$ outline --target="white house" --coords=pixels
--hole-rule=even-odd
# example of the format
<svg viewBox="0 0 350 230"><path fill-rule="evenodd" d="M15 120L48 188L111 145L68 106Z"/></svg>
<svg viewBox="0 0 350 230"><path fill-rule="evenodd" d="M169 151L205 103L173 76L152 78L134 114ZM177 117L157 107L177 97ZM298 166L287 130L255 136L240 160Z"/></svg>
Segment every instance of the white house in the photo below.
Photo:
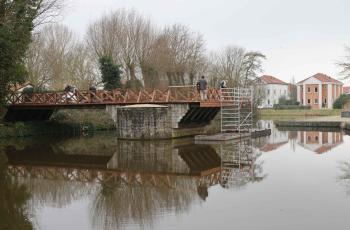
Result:
<svg viewBox="0 0 350 230"><path fill-rule="evenodd" d="M289 142L289 133L287 132L279 131L276 127L272 120L259 120L257 123L258 127L262 129L271 129L271 135L269 135L266 139L266 143L262 146L259 149L263 152L269 152L281 147Z"/></svg>
<svg viewBox="0 0 350 230"><path fill-rule="evenodd" d="M284 98L289 99L289 87L288 83L285 82L272 76L266 75L264 75L259 78L259 83L261 87L261 88L265 93L264 92L265 97L261 100L260 107L263 108L269 108L273 107L274 104L278 104L279 100L282 97L286 97Z"/></svg>

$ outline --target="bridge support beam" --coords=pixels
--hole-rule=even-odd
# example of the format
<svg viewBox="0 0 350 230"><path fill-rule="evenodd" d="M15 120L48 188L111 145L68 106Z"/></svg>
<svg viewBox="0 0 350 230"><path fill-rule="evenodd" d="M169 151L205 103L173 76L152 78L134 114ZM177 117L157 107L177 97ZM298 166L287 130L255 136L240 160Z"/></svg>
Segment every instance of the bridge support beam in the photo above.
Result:
<svg viewBox="0 0 350 230"><path fill-rule="evenodd" d="M4 120L8 122L23 121L44 121L49 119L53 113L55 109L54 108L38 107L40 108L20 107L9 107L6 114L4 118Z"/></svg>
<svg viewBox="0 0 350 230"><path fill-rule="evenodd" d="M194 112L192 107L188 104L173 104L165 106L161 105L138 104L140 105L121 106L107 105L106 110L112 117L116 124L117 132L117 137L121 139L168 139L178 137L189 136L206 133L205 127L216 114L218 110L214 111L212 108L204 109ZM201 122L195 122L197 123L190 122L193 116L198 116L199 112L207 117ZM211 116L206 115L210 112ZM188 117L185 120L184 117Z"/></svg>

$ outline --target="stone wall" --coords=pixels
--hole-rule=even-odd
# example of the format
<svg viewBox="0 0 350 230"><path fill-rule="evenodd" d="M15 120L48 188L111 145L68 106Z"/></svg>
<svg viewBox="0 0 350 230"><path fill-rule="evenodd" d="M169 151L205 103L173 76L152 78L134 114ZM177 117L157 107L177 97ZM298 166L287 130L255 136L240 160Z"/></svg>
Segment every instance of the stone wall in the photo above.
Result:
<svg viewBox="0 0 350 230"><path fill-rule="evenodd" d="M147 105L117 106L107 106L107 112L109 112L116 123L118 138L127 139L165 139L173 137L173 130L179 128L179 122L186 113L189 108L188 104L175 104L170 106L156 105Z"/></svg>

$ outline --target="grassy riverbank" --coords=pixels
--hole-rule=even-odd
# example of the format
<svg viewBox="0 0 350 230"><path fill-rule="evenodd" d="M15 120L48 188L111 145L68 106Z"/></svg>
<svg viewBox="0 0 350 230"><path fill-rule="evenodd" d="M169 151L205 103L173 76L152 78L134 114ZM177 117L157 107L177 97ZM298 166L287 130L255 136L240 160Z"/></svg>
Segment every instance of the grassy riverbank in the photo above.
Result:
<svg viewBox="0 0 350 230"><path fill-rule="evenodd" d="M115 125L113 121L107 113L103 110L61 110L52 115L51 121L39 122L23 122L7 123L0 120L0 138L13 137L39 136L42 135L54 135L58 134L69 135L78 135L84 132L89 132L107 130L111 130L115 129Z"/></svg>
<svg viewBox="0 0 350 230"><path fill-rule="evenodd" d="M267 118L271 117L274 118L278 118L276 117L283 119L283 117L295 117L310 116L308 117L315 116L340 116L342 110L340 109L330 109L310 110L285 110L265 109L260 109L262 110L258 110L259 117L262 118Z"/></svg>

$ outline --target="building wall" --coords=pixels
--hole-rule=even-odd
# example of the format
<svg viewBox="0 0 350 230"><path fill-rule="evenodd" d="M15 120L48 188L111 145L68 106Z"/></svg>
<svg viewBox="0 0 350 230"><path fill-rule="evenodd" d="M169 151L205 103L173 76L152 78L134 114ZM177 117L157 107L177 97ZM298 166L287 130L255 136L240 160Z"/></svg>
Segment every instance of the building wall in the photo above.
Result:
<svg viewBox="0 0 350 230"><path fill-rule="evenodd" d="M283 96L285 96L288 100L289 98L288 89L288 85L276 84L266 84L262 86L262 87L265 92L265 97L263 101L262 99L261 107L266 108L274 107L273 106L274 104L278 104L279 98Z"/></svg>
<svg viewBox="0 0 350 230"><path fill-rule="evenodd" d="M328 99L328 86L327 84L323 84L322 87L322 103L323 107L327 107Z"/></svg>
<svg viewBox="0 0 350 230"><path fill-rule="evenodd" d="M320 142L320 137L318 136L320 136L318 131L309 131L307 132L306 133L306 144L319 144Z"/></svg>
<svg viewBox="0 0 350 230"><path fill-rule="evenodd" d="M319 96L320 91L319 86L318 84L306 84L306 104L311 106L312 109L318 109L320 107Z"/></svg>
<svg viewBox="0 0 350 230"><path fill-rule="evenodd" d="M326 108L331 109L335 100L342 94L342 87L340 84L330 83L323 83L316 79L310 78L305 81L297 86L298 88L298 103L305 105L310 105L312 109ZM305 85L305 93L303 88ZM315 88L317 88L317 92L315 92ZM321 83L321 88L319 87Z"/></svg>

